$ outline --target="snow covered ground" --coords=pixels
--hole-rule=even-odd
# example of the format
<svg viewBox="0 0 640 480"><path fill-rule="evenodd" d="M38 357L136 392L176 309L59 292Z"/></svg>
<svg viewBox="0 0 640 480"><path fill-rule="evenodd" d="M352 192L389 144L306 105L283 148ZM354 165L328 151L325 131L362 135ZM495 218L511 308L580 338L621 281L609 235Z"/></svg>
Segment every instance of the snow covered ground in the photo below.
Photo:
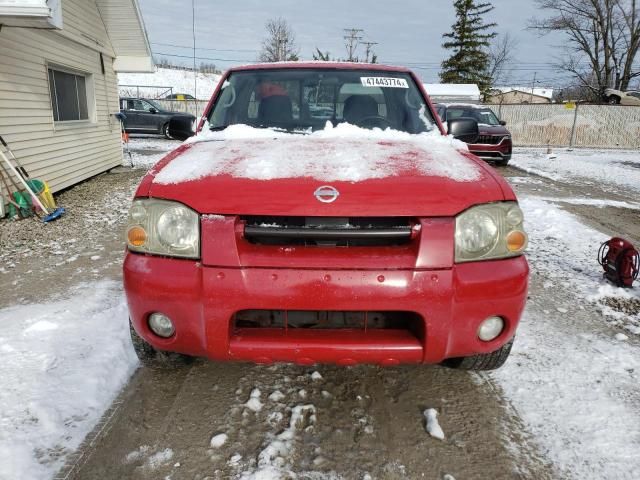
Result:
<svg viewBox="0 0 640 480"><path fill-rule="evenodd" d="M631 191L640 192L640 153L632 151L581 149L571 151L567 149L553 149L553 155L548 156L545 149L516 148L510 164L523 170L549 179L570 182L576 179L588 185L599 185L606 191L617 192L621 186Z"/></svg>
<svg viewBox="0 0 640 480"><path fill-rule="evenodd" d="M0 479L12 480L23 479L35 480L52 478L62 466L67 456L75 450L96 424L135 369L138 363L130 343L128 331L128 313L120 284L112 281L88 282L71 290L66 298L47 303L16 306L0 310L0 350L3 360L0 364L0 377L2 381L0 392Z"/></svg>
<svg viewBox="0 0 640 480"><path fill-rule="evenodd" d="M128 145L125 145L123 160L123 166L132 166L135 168L148 169L160 160L165 155L179 146L182 142L175 140L168 140L157 136L145 135L131 135Z"/></svg>
<svg viewBox="0 0 640 480"><path fill-rule="evenodd" d="M194 95L195 87L195 80L194 73L188 70L184 70L161 68L157 68L156 73L118 73L118 80L120 91L122 95L136 95L136 89L124 85L165 87L173 87L172 94L188 94L194 96L200 100L208 100L211 96L221 77L219 74L207 73L197 73L197 94ZM160 88L154 89L140 89L141 93L156 95L164 91ZM163 96L169 95L168 90Z"/></svg>
<svg viewBox="0 0 640 480"><path fill-rule="evenodd" d="M640 365L637 343L609 326L620 326L633 333L640 334L640 317L626 315L604 308L611 325L599 324L594 303L606 297L640 298L639 291L618 289L604 282L594 256L594 248L606 239L605 235L583 224L573 215L548 202L532 197L520 198L530 239L529 256L533 278L542 278L544 295L532 295L520 327L511 358L503 368L489 374L501 387L519 417L523 419L530 435L564 478L580 479L637 478L633 472L640 470L640 394L638 388Z"/></svg>
<svg viewBox="0 0 640 480"><path fill-rule="evenodd" d="M628 315L612 310L604 301L609 298L630 299L640 300L640 289L625 289L614 287L603 279L601 269L596 263L596 255L599 245L610 237L581 223L579 219L550 202L534 197L520 198L526 221L525 227L530 235L528 254L534 272L546 278L543 287L549 291L560 288L567 288L573 293L571 303L559 306L562 313L568 314L586 302L594 302L602 309L605 316L612 324L622 327L634 334L640 334L640 314Z"/></svg>
<svg viewBox="0 0 640 480"><path fill-rule="evenodd" d="M620 290L603 281L594 253L607 236L561 208L558 202L597 207L612 206L637 210L640 206L629 194L624 201L571 197L559 199L544 191L538 196L520 195L530 239L529 258L532 270L532 295L509 361L500 371L474 376L495 386L497 403L504 400L523 424L522 436L531 440L562 479L635 479L640 468L640 354L640 315L615 309L608 300L640 301L640 289ZM55 300L0 309L0 351L3 357L0 372L0 479L50 479L96 424L138 365L129 342L126 307L119 282L107 279L82 283ZM231 430L215 429L207 439L214 455L231 454L228 459L238 479L276 479L294 473L296 452L320 424L315 411L323 406L307 397L309 389L289 392L284 384L251 384L236 394L237 423L244 427L259 414L274 425L261 437L257 457L249 458L233 440ZM513 163L542 175L569 182L574 180L589 184L602 184L613 191L618 180L631 191L640 190L640 185L630 181L640 165L640 155L627 152L610 152L604 161L598 152L559 152L556 161L537 151L530 154L520 152ZM133 137L130 144L134 166L147 169L180 143L153 137ZM142 445L122 460L126 463L142 462L151 471L158 465L176 463L173 449ZM416 423L426 420L425 427L435 437L449 439L449 427L445 436L437 421L447 422L447 411L424 409L416 403ZM115 197L111 210L120 211L129 198L125 194ZM336 473L305 472L308 478L341 478ZM323 375L314 371L308 379L323 389ZM515 184L538 183L536 178L516 176ZM372 414L371 425L384 422ZM433 439L446 448L450 444Z"/></svg>

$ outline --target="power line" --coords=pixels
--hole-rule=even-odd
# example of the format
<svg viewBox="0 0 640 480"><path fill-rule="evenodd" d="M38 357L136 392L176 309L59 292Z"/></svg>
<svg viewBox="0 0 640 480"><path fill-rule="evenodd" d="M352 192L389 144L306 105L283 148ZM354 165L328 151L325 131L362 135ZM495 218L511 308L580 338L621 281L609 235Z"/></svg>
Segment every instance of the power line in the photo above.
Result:
<svg viewBox="0 0 640 480"><path fill-rule="evenodd" d="M368 64L370 54L372 54L372 48L374 45L378 45L378 42L373 42L369 41L367 42L362 42L366 47L366 56L365 60ZM373 56L375 55L372 55L372 59L373 61Z"/></svg>
<svg viewBox="0 0 640 480"><path fill-rule="evenodd" d="M229 62L252 63L260 63L254 60L243 59L229 58L219 58L207 57L195 56L199 60L222 61ZM159 52L154 52L154 55L159 56L164 56L171 57L192 59L194 55L184 55L174 54Z"/></svg>
<svg viewBox="0 0 640 480"><path fill-rule="evenodd" d="M557 71L557 67L546 62L512 62L509 71L533 72L538 71ZM409 61L405 60L383 59L386 63L402 65L421 70L440 70L441 66L441 62L435 61L431 62L427 61ZM205 47L195 47L199 51L233 52L257 53L259 50L241 49L220 49ZM170 43L150 42L154 45L185 49L193 49L193 45L183 45ZM222 61L237 61L255 63L254 60L244 59L217 59L205 57L196 57L200 59L204 59ZM181 55L164 53L157 53L157 55L173 56L181 58ZM377 42L360 42L368 46L377 44ZM359 31L363 31L360 29L345 29L346 32ZM589 61L584 61L583 66L589 67ZM354 44L353 54L357 46ZM351 36L343 37L350 40ZM356 35L356 38L363 38ZM192 56L187 57L192 59Z"/></svg>
<svg viewBox="0 0 640 480"><path fill-rule="evenodd" d="M352 63L355 59L353 54L358 45L358 42L364 38L360 34L364 32L364 29L351 28L349 29L343 29L346 34L343 38L347 41L346 46L348 54L348 61Z"/></svg>
<svg viewBox="0 0 640 480"><path fill-rule="evenodd" d="M197 50L215 51L224 52L248 52L255 53L259 50L241 49L220 49L205 47L197 47ZM163 46L186 49L190 49L193 47L186 45L182 45L165 43L153 42L149 42L153 45Z"/></svg>

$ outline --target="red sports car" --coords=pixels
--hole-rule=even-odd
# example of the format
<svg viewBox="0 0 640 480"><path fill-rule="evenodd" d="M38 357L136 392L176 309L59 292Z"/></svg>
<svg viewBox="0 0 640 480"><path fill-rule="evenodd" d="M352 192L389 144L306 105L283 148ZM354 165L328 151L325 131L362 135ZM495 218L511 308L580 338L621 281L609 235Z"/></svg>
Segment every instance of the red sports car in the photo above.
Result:
<svg viewBox="0 0 640 480"><path fill-rule="evenodd" d="M438 104L435 106L438 114L442 121L446 121L461 118L471 118L477 121L479 125L479 136L468 145L469 151L484 160L490 161L500 166L506 166L509 162L512 156L513 147L511 134L506 127L506 122L498 119L494 112L490 108L476 105L466 104Z"/></svg>
<svg viewBox="0 0 640 480"><path fill-rule="evenodd" d="M440 363L465 369L489 369L501 366L508 356L527 295L528 265L523 255L527 242L522 213L512 190L502 177L472 154L458 138L469 141L479 134L477 122L466 118L448 121L448 137L418 78L406 69L363 64L335 63L280 63L233 68L225 74L208 105L197 135L162 159L143 179L133 201L128 220L124 283L130 312L132 340L139 357L146 365L171 357L203 356L220 361L276 362L397 365L403 363Z"/></svg>

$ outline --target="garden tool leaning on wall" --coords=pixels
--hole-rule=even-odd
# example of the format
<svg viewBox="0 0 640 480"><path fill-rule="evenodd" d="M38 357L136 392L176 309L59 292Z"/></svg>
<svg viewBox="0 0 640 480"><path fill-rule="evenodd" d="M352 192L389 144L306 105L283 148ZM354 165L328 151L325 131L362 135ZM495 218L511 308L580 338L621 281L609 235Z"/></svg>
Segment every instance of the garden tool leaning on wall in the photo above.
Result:
<svg viewBox="0 0 640 480"><path fill-rule="evenodd" d="M15 177L27 195L33 203L33 205L40 209L43 213L42 221L46 223L57 219L65 213L65 209L61 207L57 207L46 182L30 178L27 172L15 156L4 139L0 135L0 142L5 149L0 151L0 159L7 168L7 175L13 180L11 177ZM11 160L16 163L14 165Z"/></svg>

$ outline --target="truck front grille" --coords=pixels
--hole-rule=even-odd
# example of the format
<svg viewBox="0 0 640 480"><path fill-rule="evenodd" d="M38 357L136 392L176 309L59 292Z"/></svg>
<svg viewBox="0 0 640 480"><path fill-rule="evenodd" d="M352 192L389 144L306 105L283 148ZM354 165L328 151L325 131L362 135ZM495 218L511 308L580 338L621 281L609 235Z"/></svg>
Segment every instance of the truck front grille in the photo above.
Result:
<svg viewBox="0 0 640 480"><path fill-rule="evenodd" d="M250 243L266 245L328 246L338 247L369 246L389 246L402 245L410 242L417 234L416 222L408 218L384 217L380 218L358 217L286 217L248 216L241 219L245 222L244 231L244 236Z"/></svg>

